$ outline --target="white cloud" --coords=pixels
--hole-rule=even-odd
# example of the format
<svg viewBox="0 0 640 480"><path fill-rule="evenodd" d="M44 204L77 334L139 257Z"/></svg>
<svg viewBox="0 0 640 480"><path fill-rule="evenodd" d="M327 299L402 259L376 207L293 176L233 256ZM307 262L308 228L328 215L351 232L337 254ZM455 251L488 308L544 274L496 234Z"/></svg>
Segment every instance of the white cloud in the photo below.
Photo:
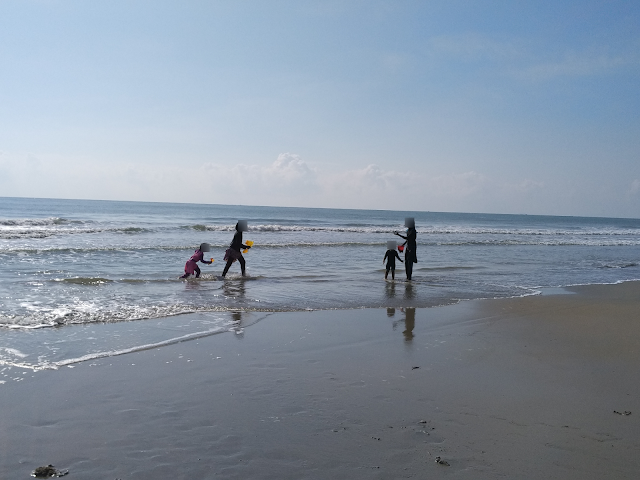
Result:
<svg viewBox="0 0 640 480"><path fill-rule="evenodd" d="M18 155L0 157L0 170L4 179L12 178L11 184L7 181L0 182L0 196L27 196L65 198L84 198L190 202L242 204L294 204L306 194L318 191L317 173L295 154L283 153L271 165L231 165L208 163L193 166L184 161L184 167L162 164L151 166L127 162L96 163L83 158L64 158L56 156Z"/></svg>
<svg viewBox="0 0 640 480"><path fill-rule="evenodd" d="M217 192L227 196L231 196L241 194L245 196L239 201L230 201L222 203L251 203L290 204L302 196L315 193L318 189L317 173L295 154L283 153L271 164L266 166L258 165L247 165L243 164L230 166L217 164L207 164L201 167L202 173L212 178L212 185L216 188Z"/></svg>
<svg viewBox="0 0 640 480"><path fill-rule="evenodd" d="M448 205L462 206L462 201L487 191L490 181L483 175L472 171L432 177L420 172L410 171L386 170L374 164L358 169L348 169L332 172L314 169L294 153L282 153L273 163L266 165L228 165L213 163L181 167L160 164L153 167L126 162L96 163L83 158L70 159L35 155L5 156L0 161L0 169L11 182L0 183L0 196L27 196L65 198L85 198L266 205L316 206L351 208L412 209L453 209Z"/></svg>
<svg viewBox="0 0 640 480"><path fill-rule="evenodd" d="M429 179L429 187L437 196L448 196L467 197L482 191L486 189L490 182L486 176L473 171L456 174L443 175Z"/></svg>
<svg viewBox="0 0 640 480"><path fill-rule="evenodd" d="M640 198L640 179L635 180L619 191L617 201L610 191L604 192L596 199L590 186L558 181L549 184L532 178L506 179L474 171L458 172L436 175L417 170L389 169L373 164L358 168L345 168L332 171L312 167L296 154L283 152L270 164L230 165L218 163L179 166L159 164L152 167L128 162L96 163L84 158L67 158L38 155L18 155L6 154L0 157L0 196L17 196L234 204L406 210L517 213L589 214L594 204L603 205L606 197L618 206L625 195L628 200ZM606 215L607 211L595 213Z"/></svg>
<svg viewBox="0 0 640 480"><path fill-rule="evenodd" d="M327 206L336 207L345 207L387 209L441 209L450 210L452 204L459 204L466 199L485 190L489 182L484 175L473 172L435 176L430 176L422 172L408 171L385 170L376 165L372 164L361 169L347 170L331 174L323 174L319 180L326 195Z"/></svg>
<svg viewBox="0 0 640 480"><path fill-rule="evenodd" d="M273 178L277 178L288 184L293 183L302 183L307 185L314 184L316 175L314 171L303 161L302 161L298 155L289 153L284 153L279 155L277 159L272 165L267 168L265 173Z"/></svg>

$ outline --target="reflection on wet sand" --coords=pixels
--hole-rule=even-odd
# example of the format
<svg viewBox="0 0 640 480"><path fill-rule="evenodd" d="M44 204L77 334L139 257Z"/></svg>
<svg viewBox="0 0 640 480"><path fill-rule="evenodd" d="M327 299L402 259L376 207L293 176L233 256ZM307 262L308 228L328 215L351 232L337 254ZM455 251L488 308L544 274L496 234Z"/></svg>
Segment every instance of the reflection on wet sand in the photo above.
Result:
<svg viewBox="0 0 640 480"><path fill-rule="evenodd" d="M231 311L231 318L234 323L230 330L235 333L235 337L238 339L243 339L244 337L243 311L239 310Z"/></svg>
<svg viewBox="0 0 640 480"><path fill-rule="evenodd" d="M415 326L415 308L410 307L406 308L400 310L405 314L404 323L405 321L405 329L403 333L406 342L411 342L414 337L413 331Z"/></svg>
<svg viewBox="0 0 640 480"><path fill-rule="evenodd" d="M245 281L238 281L240 282L232 281L225 281L223 287L223 292L225 296L237 300L243 300L246 294ZM235 332L236 338L241 339L244 337L243 310L234 310L230 312L231 314L231 318L234 323L230 330Z"/></svg>
<svg viewBox="0 0 640 480"><path fill-rule="evenodd" d="M406 342L411 342L414 337L413 331L415 326L415 308L409 307L407 308L402 308L400 309L403 314L404 318L403 319L394 321L392 325L393 330L396 330L398 325L402 322L404 322L404 327L403 334ZM395 308L387 308L387 316L391 318L395 316L396 310Z"/></svg>

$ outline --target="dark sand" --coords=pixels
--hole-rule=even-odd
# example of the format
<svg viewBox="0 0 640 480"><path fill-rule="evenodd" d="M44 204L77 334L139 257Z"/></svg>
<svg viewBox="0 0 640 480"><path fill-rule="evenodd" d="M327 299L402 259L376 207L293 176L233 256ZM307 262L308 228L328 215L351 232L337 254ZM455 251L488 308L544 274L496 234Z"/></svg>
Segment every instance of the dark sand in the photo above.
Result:
<svg viewBox="0 0 640 480"><path fill-rule="evenodd" d="M513 299L467 302L449 307L403 311L367 310L274 314L238 334L227 333L152 350L79 364L74 367L26 374L23 381L0 384L0 480L27 479L34 468L48 463L69 471L68 479L334 479L458 478L465 479L638 479L640 466L640 281L618 285L571 288L574 293ZM451 466L435 463L438 455Z"/></svg>

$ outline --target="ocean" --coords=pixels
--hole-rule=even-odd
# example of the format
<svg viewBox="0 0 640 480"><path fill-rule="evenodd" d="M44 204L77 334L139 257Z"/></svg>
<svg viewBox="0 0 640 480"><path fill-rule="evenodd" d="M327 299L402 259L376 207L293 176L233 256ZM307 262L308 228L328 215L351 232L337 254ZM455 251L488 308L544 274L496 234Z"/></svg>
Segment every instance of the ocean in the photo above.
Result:
<svg viewBox="0 0 640 480"><path fill-rule="evenodd" d="M7 378L16 379L15 367L30 370L53 368L232 330L242 336L246 327L273 312L330 309L434 307L471 299L521 296L578 284L604 284L640 279L640 219L296 208L15 198L0 198L0 369ZM385 281L383 260L388 240L400 240L392 231L404 231L404 217L415 217L419 255L411 283L405 281L404 265L398 262L395 281ZM221 279L224 252L233 237L234 225L238 219L248 220L249 230L243 237L256 243L246 255L247 277L242 278L236 262L226 279ZM213 265L200 264L202 278L181 280L185 262L203 241L213 246L205 258L214 258Z"/></svg>

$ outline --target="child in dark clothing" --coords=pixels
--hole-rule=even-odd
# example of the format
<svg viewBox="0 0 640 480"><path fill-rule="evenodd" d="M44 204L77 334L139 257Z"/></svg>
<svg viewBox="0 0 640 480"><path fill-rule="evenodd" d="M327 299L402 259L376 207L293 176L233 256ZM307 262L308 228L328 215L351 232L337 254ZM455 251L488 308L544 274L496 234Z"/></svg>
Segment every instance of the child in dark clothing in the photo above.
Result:
<svg viewBox="0 0 640 480"><path fill-rule="evenodd" d="M390 269L392 274L392 279L395 279L395 261L396 257L400 262L404 262L399 256L396 250L396 241L388 241L387 244L387 250L383 259L383 263L387 260L385 276L385 280L387 279Z"/></svg>

